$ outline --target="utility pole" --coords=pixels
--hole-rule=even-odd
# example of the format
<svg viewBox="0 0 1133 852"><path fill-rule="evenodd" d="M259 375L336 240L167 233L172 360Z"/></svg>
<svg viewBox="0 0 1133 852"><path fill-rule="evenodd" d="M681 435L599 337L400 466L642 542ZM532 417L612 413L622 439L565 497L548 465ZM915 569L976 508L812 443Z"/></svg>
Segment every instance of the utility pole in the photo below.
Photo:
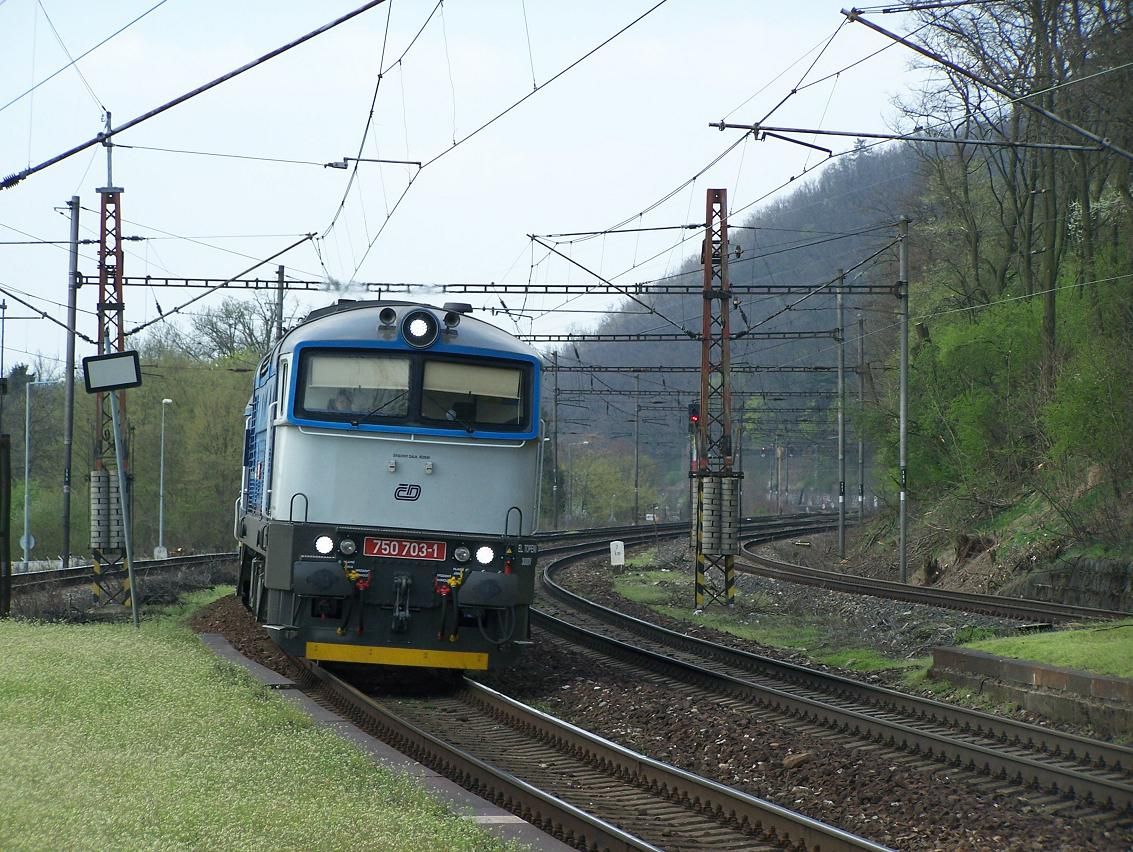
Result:
<svg viewBox="0 0 1133 852"><path fill-rule="evenodd" d="M776 515L782 515L782 485L783 459L785 448L779 444L777 436L775 447L775 481L776 503Z"/></svg>
<svg viewBox="0 0 1133 852"><path fill-rule="evenodd" d="M731 369L729 349L730 327L729 313L731 297L728 275L728 245L726 189L708 189L706 200L706 232L702 252L704 270L701 347L701 389L698 427L696 437L696 464L692 476L696 484L695 520L696 536L695 608L699 612L709 601L718 601L733 607L735 595L734 559L739 547L739 483L742 473L733 470L733 438L731 414Z"/></svg>
<svg viewBox="0 0 1133 852"><path fill-rule="evenodd" d="M277 288L275 310L275 342L282 340L283 334L284 282L285 267L280 264L277 269Z"/></svg>
<svg viewBox="0 0 1133 852"><path fill-rule="evenodd" d="M845 558L845 485L846 481L845 460L845 347L844 302L843 291L845 283L844 270L839 270L839 288L836 295L836 305L838 330L837 419L837 447L839 483L838 490L838 558Z"/></svg>
<svg viewBox="0 0 1133 852"><path fill-rule="evenodd" d="M75 343L77 317L77 291L80 286L78 268L78 251L80 200L79 196L73 196L68 203L71 212L67 323L68 332L66 346L64 388L65 392L64 407L64 428L63 519L63 534L61 567L66 570L70 565L71 492L73 448L74 408Z"/></svg>
<svg viewBox="0 0 1133 852"><path fill-rule="evenodd" d="M909 334L908 253L908 238L909 218L902 217L899 224L899 265L897 291L899 301L900 337L899 418L899 578L902 583L908 582L907 551L907 426Z"/></svg>
<svg viewBox="0 0 1133 852"><path fill-rule="evenodd" d="M858 520L859 528L864 522L864 479L865 475L864 456L864 430L861 425L864 421L864 396L865 374L864 333L864 317L860 311L857 315L858 335L858 391L859 413L858 442L857 460L858 464Z"/></svg>
<svg viewBox="0 0 1133 852"><path fill-rule="evenodd" d="M2 432L4 401L7 391L7 377L4 365L6 318L6 300L0 299L0 432Z"/></svg>
<svg viewBox="0 0 1133 852"><path fill-rule="evenodd" d="M11 590L11 475L10 452L10 435L0 433L0 617L10 616Z"/></svg>
<svg viewBox="0 0 1133 852"><path fill-rule="evenodd" d="M635 409L634 434L634 526L638 526L640 517L639 510L639 442L641 407L639 395L640 391L640 374L635 374Z"/></svg>
<svg viewBox="0 0 1133 852"><path fill-rule="evenodd" d="M558 440L558 415L559 393L558 352L554 351L552 355L552 362L555 367L554 376L552 419L552 505L553 511L552 515L553 529L558 531L560 522L560 498Z"/></svg>

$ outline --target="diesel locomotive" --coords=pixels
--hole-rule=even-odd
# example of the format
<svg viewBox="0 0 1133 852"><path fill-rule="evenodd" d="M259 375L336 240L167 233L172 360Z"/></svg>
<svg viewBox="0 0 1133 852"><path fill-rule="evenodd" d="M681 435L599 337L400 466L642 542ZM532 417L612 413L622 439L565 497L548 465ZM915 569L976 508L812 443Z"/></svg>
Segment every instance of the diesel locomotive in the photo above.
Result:
<svg viewBox="0 0 1133 852"><path fill-rule="evenodd" d="M315 661L478 671L509 665L529 642L529 607L533 598L542 442L539 401L542 361L536 350L471 314L469 305L344 300L313 312L281 339L258 366L247 410L242 484L234 515L240 558L237 595L286 652Z"/></svg>

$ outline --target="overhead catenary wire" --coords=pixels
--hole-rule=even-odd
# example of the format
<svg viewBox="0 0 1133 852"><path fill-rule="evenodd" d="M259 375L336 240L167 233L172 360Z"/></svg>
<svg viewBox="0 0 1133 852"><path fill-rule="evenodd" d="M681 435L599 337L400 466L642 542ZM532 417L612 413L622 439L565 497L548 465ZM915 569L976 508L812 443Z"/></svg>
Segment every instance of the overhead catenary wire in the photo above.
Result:
<svg viewBox="0 0 1133 852"><path fill-rule="evenodd" d="M39 88L114 38L164 4L167 0L160 0L156 4L87 50L78 57L35 84L9 101L0 106L0 113L25 97L31 94Z"/></svg>
<svg viewBox="0 0 1133 852"><path fill-rule="evenodd" d="M259 256L204 242L205 239L225 239L230 237L198 237L175 234L155 226L133 220L123 217L122 222L140 228L144 228L162 235L166 238L188 242L226 254L249 260L257 260ZM301 243L309 238L309 234L267 234L263 235L250 235L259 238L289 238L302 237ZM81 209L97 216L101 211L83 205ZM318 277L311 273L300 270L295 270L301 273L313 277ZM147 240L156 239L148 236Z"/></svg>
<svg viewBox="0 0 1133 852"><path fill-rule="evenodd" d="M69 331L67 323L52 316L46 312L37 308L29 302L19 297L7 287L0 285L0 294L2 294L35 312L43 319L45 319ZM93 345L97 345L95 340L75 330L75 334L85 341Z"/></svg>
<svg viewBox="0 0 1133 852"><path fill-rule="evenodd" d="M91 139L38 164L12 174L0 181L0 190L10 188L32 175L37 173L97 144L105 144L114 136L136 126L228 81L332 29L387 0L370 0L362 6L306 34L247 63L242 66L161 105L116 127L111 127Z"/></svg>
<svg viewBox="0 0 1133 852"><path fill-rule="evenodd" d="M891 32L864 18L859 10L851 9L842 11L848 21L861 23L871 29L901 44L960 75L1006 98L1014 98L1019 97L1005 86L962 67L935 52L914 43L910 39ZM1017 98L1019 104L1071 132L1088 139L1128 161L1133 161L1133 154L1112 142L1112 141L1074 123L1045 108L1030 102L1031 95Z"/></svg>
<svg viewBox="0 0 1133 852"><path fill-rule="evenodd" d="M561 69L530 92L524 95L505 108L459 139L455 139L452 145L422 163L420 168L409 181L405 189L374 237L370 241L362 257L357 263L351 276L355 277L387 225L397 210L412 184L424 170L481 133L551 84L605 47L669 1L658 0L658 2L590 50Z"/></svg>
<svg viewBox="0 0 1133 852"><path fill-rule="evenodd" d="M252 155L204 151L153 146L133 145L115 143L115 148L123 149L200 156L254 161L295 165L305 165L326 167L326 161L322 162Z"/></svg>
<svg viewBox="0 0 1133 852"><path fill-rule="evenodd" d="M37 5L52 31L57 42L69 61L68 67L74 67L76 72L90 96L105 114L108 110L98 97L86 77L78 66L76 61L72 56L41 0L37 0Z"/></svg>
<svg viewBox="0 0 1133 852"><path fill-rule="evenodd" d="M553 247L530 235L528 236L544 247L567 259L571 263L619 292L623 295L655 315L687 336L694 337L694 333L675 322L648 304L627 291L621 288L569 257L563 254Z"/></svg>
<svg viewBox="0 0 1133 852"><path fill-rule="evenodd" d="M375 109L382 82L389 69L383 65L388 42L390 19L392 15L392 5L391 3L385 26L377 75L368 114L358 146L353 168L347 182L342 198L330 223L321 235L324 239L336 223L344 208L350 192L357 178L360 162L374 117ZM416 34L391 68L400 63L411 49L442 3L438 1Z"/></svg>
<svg viewBox="0 0 1133 852"><path fill-rule="evenodd" d="M128 336L133 335L156 323L165 319L169 316L178 313L186 307L225 287L228 282L239 278L259 267L279 257L305 242L314 239L315 234L311 233L269 257L263 259L233 276L227 281L213 287L176 307L164 312L154 319L144 322L124 333Z"/></svg>

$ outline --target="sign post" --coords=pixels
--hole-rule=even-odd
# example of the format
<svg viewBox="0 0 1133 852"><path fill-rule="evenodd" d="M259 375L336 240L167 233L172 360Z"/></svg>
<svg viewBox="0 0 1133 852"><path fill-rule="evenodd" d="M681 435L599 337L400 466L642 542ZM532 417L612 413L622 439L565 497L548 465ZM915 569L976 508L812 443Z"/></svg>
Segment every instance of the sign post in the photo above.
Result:
<svg viewBox="0 0 1133 852"><path fill-rule="evenodd" d="M112 391L141 385L140 363L137 351L131 350L83 358L85 388L88 393L98 393L109 392L118 480L118 496L123 527L123 533L132 616L135 628L139 627L139 606L134 571L134 562L124 447L122 438L118 394Z"/></svg>

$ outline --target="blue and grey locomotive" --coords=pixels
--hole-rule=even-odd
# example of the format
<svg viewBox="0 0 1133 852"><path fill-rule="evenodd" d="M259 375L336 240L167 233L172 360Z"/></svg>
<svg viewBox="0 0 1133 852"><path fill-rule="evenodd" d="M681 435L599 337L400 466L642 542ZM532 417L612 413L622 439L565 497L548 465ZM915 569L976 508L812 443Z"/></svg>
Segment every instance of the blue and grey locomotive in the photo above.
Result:
<svg viewBox="0 0 1133 852"><path fill-rule="evenodd" d="M244 471L235 529L241 555L237 594L285 651L313 660L480 671L510 664L529 641L528 609L533 595L542 439L539 406L542 360L536 351L493 326L470 316L467 304L447 304L441 309L417 303L345 300L314 312L282 338L259 366L246 416Z"/></svg>

